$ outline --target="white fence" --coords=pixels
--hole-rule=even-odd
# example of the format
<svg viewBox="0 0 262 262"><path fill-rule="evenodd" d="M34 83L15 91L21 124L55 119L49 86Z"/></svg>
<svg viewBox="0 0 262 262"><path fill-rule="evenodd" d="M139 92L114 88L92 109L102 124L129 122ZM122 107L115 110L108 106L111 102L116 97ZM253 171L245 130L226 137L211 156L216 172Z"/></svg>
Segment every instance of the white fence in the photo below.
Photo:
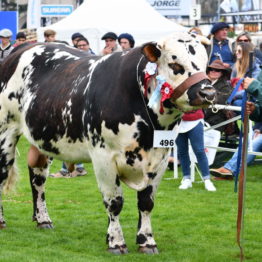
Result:
<svg viewBox="0 0 262 262"><path fill-rule="evenodd" d="M202 176L196 165L196 158L192 150L190 150L191 170L191 180L195 182L195 171L196 169L201 179L203 180ZM252 121L249 121L249 141L248 154L250 154L258 156L262 156L262 152L256 152L252 151ZM213 130L219 127L235 121L240 119L241 117L240 115L233 118L212 126L205 128L204 131ZM177 151L176 144L173 149L174 153L174 158L173 156L174 162L174 179L178 179L178 166L177 155ZM214 105L215 110L221 110L221 109L237 111L241 111L241 107L225 105ZM217 151L222 151L235 152L239 149L235 149L224 147L220 147L218 146L216 147L208 145L205 145L206 148L214 149ZM209 165L213 164L209 162Z"/></svg>

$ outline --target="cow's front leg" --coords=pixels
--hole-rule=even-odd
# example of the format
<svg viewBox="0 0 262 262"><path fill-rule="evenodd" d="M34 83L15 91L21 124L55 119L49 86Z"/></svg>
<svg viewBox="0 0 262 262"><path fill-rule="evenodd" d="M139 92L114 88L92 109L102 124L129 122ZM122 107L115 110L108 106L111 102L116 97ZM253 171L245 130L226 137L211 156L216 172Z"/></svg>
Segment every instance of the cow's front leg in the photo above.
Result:
<svg viewBox="0 0 262 262"><path fill-rule="evenodd" d="M38 151L35 147L31 146L28 156L28 165L30 178L30 182L32 191L33 203L33 221L37 221L37 228L53 228L52 222L48 214L45 198L45 182L48 175L49 167L50 163L49 159Z"/></svg>
<svg viewBox="0 0 262 262"><path fill-rule="evenodd" d="M154 190L152 185L150 185L142 191L137 192L138 199L139 219L138 226L137 239L136 241L138 245L139 243L139 251L143 253L152 254L158 254L158 251L156 243L153 237L153 233L152 232L150 214L154 206Z"/></svg>

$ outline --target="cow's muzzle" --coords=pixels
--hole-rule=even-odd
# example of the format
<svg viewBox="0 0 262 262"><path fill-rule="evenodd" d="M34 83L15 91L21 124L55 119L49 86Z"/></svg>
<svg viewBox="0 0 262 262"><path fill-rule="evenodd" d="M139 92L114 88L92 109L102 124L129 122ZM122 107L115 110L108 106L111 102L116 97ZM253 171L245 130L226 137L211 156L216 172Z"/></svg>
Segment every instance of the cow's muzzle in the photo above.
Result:
<svg viewBox="0 0 262 262"><path fill-rule="evenodd" d="M216 96L216 92L215 88L211 85L208 85L204 86L204 88L200 89L199 94L207 103L213 104L215 102Z"/></svg>
<svg viewBox="0 0 262 262"><path fill-rule="evenodd" d="M210 80L209 82L207 75L203 72L199 72L192 75L183 82L178 86L175 89L171 99L173 101L177 100L180 96L181 96L190 88L196 85L202 86L201 87L201 93L200 95L206 96L204 93L207 91L203 90L210 87L210 89L213 88L210 84ZM208 81L207 83L203 85L199 85L199 83L203 81L203 80ZM211 93L207 98L210 99L211 97Z"/></svg>

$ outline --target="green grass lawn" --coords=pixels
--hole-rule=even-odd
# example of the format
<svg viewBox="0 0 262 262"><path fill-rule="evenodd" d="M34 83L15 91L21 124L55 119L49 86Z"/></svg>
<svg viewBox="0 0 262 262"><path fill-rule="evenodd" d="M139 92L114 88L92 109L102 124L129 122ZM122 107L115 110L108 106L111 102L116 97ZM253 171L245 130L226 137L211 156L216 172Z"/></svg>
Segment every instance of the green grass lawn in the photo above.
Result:
<svg viewBox="0 0 262 262"><path fill-rule="evenodd" d="M237 195L234 191L234 185L232 181L220 181L214 182L217 188L217 192L208 192L204 190L204 185L198 181L191 189L184 191L178 189L180 180L167 179L173 176L173 172L167 171L161 183L156 196L155 207L152 214L152 222L155 239L158 245L159 255L149 255L139 254L135 242L138 217L136 192L123 185L125 201L121 217L122 227L129 251L128 255L116 256L108 253L105 238L107 227L107 218L100 193L98 190L91 164L87 164L88 175L69 179L61 178L48 178L46 185L46 196L49 213L56 229L50 230L37 229L35 223L31 222L32 212L31 190L29 184L26 160L28 145L22 137L18 146L20 154L18 161L20 173L20 178L15 192L3 196L3 203L7 228L0 231L0 262L63 261L63 262L98 261L145 261L212 262L228 262L239 261L239 250L236 241ZM262 262L262 177L261 166L257 165L248 168L246 192L244 228L244 250L247 262ZM54 161L50 171L54 172L60 169L61 161Z"/></svg>

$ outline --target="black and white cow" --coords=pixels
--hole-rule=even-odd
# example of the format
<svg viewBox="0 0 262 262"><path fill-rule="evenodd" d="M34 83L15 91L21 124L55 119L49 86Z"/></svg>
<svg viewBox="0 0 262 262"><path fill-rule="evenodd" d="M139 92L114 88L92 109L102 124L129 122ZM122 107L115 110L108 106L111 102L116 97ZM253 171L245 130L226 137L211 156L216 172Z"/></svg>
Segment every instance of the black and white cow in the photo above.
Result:
<svg viewBox="0 0 262 262"><path fill-rule="evenodd" d="M151 227L150 214L154 205L154 197L159 183L167 165L168 149L153 148L153 130L171 130L179 120L181 112L205 106L214 98L215 92L204 73L207 61L206 51L198 39L190 34L180 33L168 37L157 43L148 43L134 49L125 55L120 52L102 57L88 57L81 51L59 44L46 44L40 43L19 48L3 63L1 71L0 104L0 185L1 192L8 177L11 177L15 158L15 147L21 133L33 145L45 155L70 162L86 162L91 157L97 180L109 218L107 237L109 251L113 253L126 253L127 249L119 221L119 217L123 204L121 181L137 191L139 215L137 242L140 251L146 253L158 253ZM40 154L37 162L29 169L33 195L34 211L33 216L39 227L52 228L52 222L48 214L45 200L44 185L48 173L49 161ZM160 86L160 91L150 107L146 104ZM1 204L0 213L0 228L6 227ZM160 85L156 79L160 76L163 81Z"/></svg>

